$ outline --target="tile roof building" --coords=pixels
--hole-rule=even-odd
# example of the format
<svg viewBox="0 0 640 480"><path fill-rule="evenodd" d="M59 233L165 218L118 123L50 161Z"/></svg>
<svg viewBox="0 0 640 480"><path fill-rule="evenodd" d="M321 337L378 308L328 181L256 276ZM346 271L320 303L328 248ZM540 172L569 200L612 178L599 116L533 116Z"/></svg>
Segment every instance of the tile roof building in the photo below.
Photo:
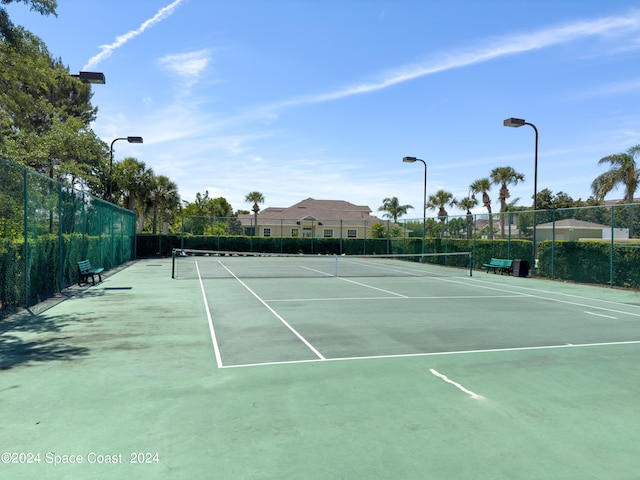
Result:
<svg viewBox="0 0 640 480"><path fill-rule="evenodd" d="M246 234L252 233L256 236L322 238L368 238L368 231L374 224L382 222L380 218L373 216L370 208L366 206L359 206L342 200L319 200L308 198L289 207L268 207L258 213L257 220L257 225L254 225L255 216L251 214L240 214L238 217Z"/></svg>

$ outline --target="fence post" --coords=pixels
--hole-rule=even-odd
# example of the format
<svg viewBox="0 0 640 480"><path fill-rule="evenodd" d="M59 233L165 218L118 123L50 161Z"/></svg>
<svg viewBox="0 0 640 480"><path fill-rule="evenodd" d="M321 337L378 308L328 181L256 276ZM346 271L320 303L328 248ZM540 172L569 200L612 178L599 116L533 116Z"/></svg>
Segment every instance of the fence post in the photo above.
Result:
<svg viewBox="0 0 640 480"><path fill-rule="evenodd" d="M23 257L25 277L24 304L25 308L29 308L30 286L30 272L29 263L28 232L29 228L28 221L28 173L25 168L23 171L23 182L24 186L23 199L24 204L23 217L24 229L23 242Z"/></svg>
<svg viewBox="0 0 640 480"><path fill-rule="evenodd" d="M556 213L556 209L552 209L552 240L551 263L551 279L554 280L555 278L555 246L556 240L555 235Z"/></svg>
<svg viewBox="0 0 640 480"><path fill-rule="evenodd" d="M391 234L391 226L390 219L388 219L387 222L387 249L386 254L390 254Z"/></svg>
<svg viewBox="0 0 640 480"><path fill-rule="evenodd" d="M511 213L503 213L503 215L509 215L507 216L508 226L508 242L507 246L508 246L507 258L511 260L511 227L513 218L513 214Z"/></svg>
<svg viewBox="0 0 640 480"><path fill-rule="evenodd" d="M367 220L364 220L364 227L365 225L364 232L364 239L363 250L363 254L365 254L366 256L367 250L366 252L367 248Z"/></svg>
<svg viewBox="0 0 640 480"><path fill-rule="evenodd" d="M64 244L62 230L62 226L64 223L62 218L63 214L62 203L62 184L58 184L58 253L58 281L57 290L58 292L62 291L64 282L63 277Z"/></svg>
<svg viewBox="0 0 640 480"><path fill-rule="evenodd" d="M611 231L610 254L610 288L613 288L614 274L614 244L615 222L615 207L613 204L611 207ZM631 225L628 226L631 228Z"/></svg>
<svg viewBox="0 0 640 480"><path fill-rule="evenodd" d="M181 215L181 236L180 240L181 250L184 250L184 215Z"/></svg>

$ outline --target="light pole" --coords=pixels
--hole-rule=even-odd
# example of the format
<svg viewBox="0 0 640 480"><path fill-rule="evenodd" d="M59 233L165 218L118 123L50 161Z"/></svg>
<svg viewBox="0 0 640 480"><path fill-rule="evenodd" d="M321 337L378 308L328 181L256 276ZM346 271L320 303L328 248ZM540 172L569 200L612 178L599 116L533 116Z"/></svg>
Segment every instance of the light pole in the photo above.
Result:
<svg viewBox="0 0 640 480"><path fill-rule="evenodd" d="M409 163L414 163L417 161L424 163L424 178L423 201L423 237L422 241L423 249L424 251L424 245L426 234L426 219L427 197L426 193L427 191L427 165L425 161L421 159L414 157L404 157L402 162Z"/></svg>
<svg viewBox="0 0 640 480"><path fill-rule="evenodd" d="M504 120L503 125L505 126L518 128L524 125L529 125L535 130L535 146L534 179L533 213L533 259L532 272L536 272L536 221L537 199L537 182L538 160L538 130L534 124L527 122L523 119L515 118L509 118Z"/></svg>
<svg viewBox="0 0 640 480"><path fill-rule="evenodd" d="M114 139L111 143L110 150L110 157L109 180L109 188L108 197L110 202L114 201L113 200L112 195L112 181L113 179L112 170L114 147L114 142L121 140L125 140L129 143L139 143L139 144L143 143L143 138L138 136L129 136L127 137L122 137Z"/></svg>

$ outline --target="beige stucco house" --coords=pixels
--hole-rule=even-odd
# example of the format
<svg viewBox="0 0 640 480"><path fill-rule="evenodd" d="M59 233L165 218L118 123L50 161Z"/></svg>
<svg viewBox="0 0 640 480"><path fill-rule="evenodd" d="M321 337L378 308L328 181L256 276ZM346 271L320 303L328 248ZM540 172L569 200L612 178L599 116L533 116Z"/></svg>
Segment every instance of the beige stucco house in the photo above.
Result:
<svg viewBox="0 0 640 480"><path fill-rule="evenodd" d="M577 241L583 239L611 239L611 226L575 219L566 219L553 222L546 223L538 225L536 231L538 241L555 239L556 240ZM628 229L621 229L617 228L613 230L614 239L628 239Z"/></svg>
<svg viewBox="0 0 640 480"><path fill-rule="evenodd" d="M336 200L319 200L308 198L289 207L268 207L258 213L256 227L254 214L242 214L237 216L240 221L246 234L250 235L253 230L255 236L274 237L332 238L365 238L369 236L369 230L374 224L382 222L380 218L373 216L369 207L355 205L346 201Z"/></svg>

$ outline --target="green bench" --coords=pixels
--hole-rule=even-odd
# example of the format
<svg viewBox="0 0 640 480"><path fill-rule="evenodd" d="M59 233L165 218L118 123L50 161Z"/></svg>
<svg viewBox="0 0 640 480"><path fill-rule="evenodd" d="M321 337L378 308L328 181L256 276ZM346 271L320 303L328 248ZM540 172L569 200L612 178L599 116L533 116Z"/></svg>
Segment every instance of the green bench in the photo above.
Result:
<svg viewBox="0 0 640 480"><path fill-rule="evenodd" d="M101 276L102 271L103 273L104 268L93 268L89 260L88 259L77 262L78 268L78 284L80 287L82 283L87 283L90 276L93 284L91 285L95 285L95 275L98 275L99 281L100 282L102 281Z"/></svg>
<svg viewBox="0 0 640 480"><path fill-rule="evenodd" d="M495 258L491 258L490 262L483 265L486 269L487 274L491 268L495 274L498 271L500 271L501 276L506 270L507 274L511 273L513 268L512 266L513 260Z"/></svg>

